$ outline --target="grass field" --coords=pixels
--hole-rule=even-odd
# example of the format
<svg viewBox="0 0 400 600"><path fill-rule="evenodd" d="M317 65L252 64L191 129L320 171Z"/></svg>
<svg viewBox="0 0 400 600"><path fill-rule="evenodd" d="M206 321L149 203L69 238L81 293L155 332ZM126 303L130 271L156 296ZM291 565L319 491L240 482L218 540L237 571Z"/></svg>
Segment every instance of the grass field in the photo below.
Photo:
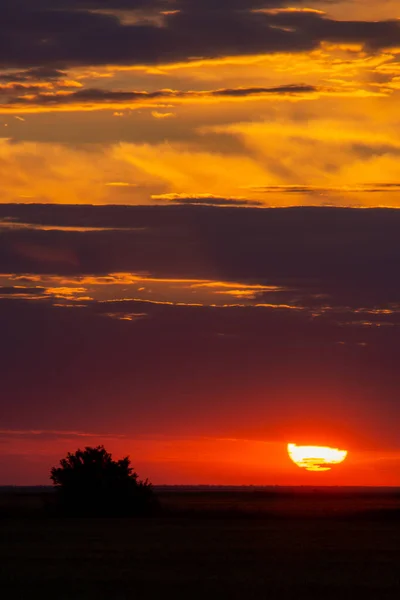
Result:
<svg viewBox="0 0 400 600"><path fill-rule="evenodd" d="M58 519L39 516L2 518L0 522L0 594L5 600L34 598L81 599L188 598L275 598L284 600L297 598L394 600L400 597L400 520L390 508L382 512L382 498L376 500L376 511L371 511L371 497L366 511L357 515L343 512L328 515L325 509L311 517L311 503L315 509L328 499L302 498L309 508L309 514L298 512L299 498L286 499L285 510L278 516L249 510L253 498L247 494L247 508L242 517L229 514L226 509L239 501L233 493L222 495L199 494L175 494L175 501L167 494L162 501L170 507L175 503L175 512L147 519ZM199 505L190 516L179 516L179 510L191 504ZM257 505L261 499L255 495L253 501ZM199 508L201 504L207 508L202 513ZM275 511L279 502L275 497Z"/></svg>

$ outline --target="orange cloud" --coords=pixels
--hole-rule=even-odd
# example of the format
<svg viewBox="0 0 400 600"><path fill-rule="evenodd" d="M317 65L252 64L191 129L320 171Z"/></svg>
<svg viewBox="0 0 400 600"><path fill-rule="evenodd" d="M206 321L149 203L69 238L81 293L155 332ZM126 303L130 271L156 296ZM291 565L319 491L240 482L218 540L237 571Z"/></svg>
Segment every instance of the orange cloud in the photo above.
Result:
<svg viewBox="0 0 400 600"><path fill-rule="evenodd" d="M163 113L156 111L152 111L152 116L156 119L165 119L172 118L176 116L175 113L170 112L164 113Z"/></svg>

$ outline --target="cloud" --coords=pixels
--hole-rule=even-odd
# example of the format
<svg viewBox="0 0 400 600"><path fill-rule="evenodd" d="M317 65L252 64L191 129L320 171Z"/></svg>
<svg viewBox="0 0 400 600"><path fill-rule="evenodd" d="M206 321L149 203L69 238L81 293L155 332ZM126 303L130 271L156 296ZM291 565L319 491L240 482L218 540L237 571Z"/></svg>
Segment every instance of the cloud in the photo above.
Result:
<svg viewBox="0 0 400 600"><path fill-rule="evenodd" d="M321 195L333 193L347 194L348 193L400 193L400 183L395 182L385 183L381 183L340 186L330 186L294 185L274 185L249 188L259 192L276 194L276 193L299 194L314 194Z"/></svg>
<svg viewBox="0 0 400 600"><path fill-rule="evenodd" d="M250 200L243 197L226 198L215 196L211 194L197 194L192 195L173 193L154 195L151 198L156 201L166 201L174 204L191 205L220 206L262 206L262 203L255 200Z"/></svg>
<svg viewBox="0 0 400 600"><path fill-rule="evenodd" d="M43 67L37 67L28 69L21 71L14 71L10 72L4 71L0 71L0 81L9 82L16 82L21 83L35 81L52 80L56 80L67 77L66 71L45 66Z"/></svg>
<svg viewBox="0 0 400 600"><path fill-rule="evenodd" d="M311 93L318 90L315 86L300 84L302 85L293 84L291 85L278 86L269 88L248 88L228 89L216 90L210 94L217 97L243 97L255 95L272 94L294 94Z"/></svg>
<svg viewBox="0 0 400 600"><path fill-rule="evenodd" d="M74 278L69 282L34 279L33 285L55 290L66 287L79 288L79 296L100 297L96 281L78 280L78 276L147 273L153 280L137 277L104 279L103 286L120 286L111 292L119 298L142 298L180 302L211 303L210 295L201 299L196 293L187 293L188 280L229 282L229 290L239 290L238 283L274 286L280 289L257 290L256 301L260 304L306 307L319 314L330 307L371 310L386 309L392 314L399 302L400 289L395 267L400 260L400 245L398 239L400 211L385 209L358 210L330 208L311 208L261 209L231 205L229 198L206 197L205 203L228 201L220 206L192 206L192 202L205 202L197 197L168 195L163 200L174 205L168 206L117 207L0 205L0 217L35 225L71 228L63 231L22 230L12 229L3 231L0 249L0 272L35 276L56 273ZM22 281L9 280L4 286L26 286ZM143 287L154 290L150 294L138 289ZM81 231L75 231L72 226L80 224Z"/></svg>
<svg viewBox="0 0 400 600"><path fill-rule="evenodd" d="M154 202L150 197L162 194L180 194L199 197L205 194L220 198L244 197L248 200L275 206L302 204L320 205L327 202L341 206L399 206L398 169L399 142L393 130L385 125L371 132L367 127L367 116L352 122L352 126L323 119L308 119L306 127L302 118L290 123L285 117L286 111L276 120L260 123L248 123L198 128L196 132L179 118L172 123L167 120L155 123L146 111L147 119L143 125L147 132L153 127L152 135L156 136L167 127L167 139L162 143L153 138L150 143L140 138L137 143L83 144L16 143L13 138L0 142L0 178L2 182L2 202L26 202L93 204L148 204ZM30 128L33 117L25 124L9 125L7 132L13 127L24 132ZM103 120L89 122L88 130L92 131ZM176 129L178 137L169 139L169 132ZM134 185L107 185L111 183L129 183ZM78 119L76 129L83 122ZM138 127L143 116L139 114Z"/></svg>
<svg viewBox="0 0 400 600"><path fill-rule="evenodd" d="M45 293L45 288L36 287L14 286L0 286L0 297L5 296L28 296L30 295L37 296Z"/></svg>
<svg viewBox="0 0 400 600"><path fill-rule="evenodd" d="M61 2L58 9L46 2L33 4L24 0L10 8L3 1L0 31L2 62L8 68L50 67L55 68L82 65L131 64L157 64L189 60L193 57L212 58L225 56L280 52L293 52L316 49L322 41L359 43L372 50L399 45L400 27L397 20L376 22L333 20L317 12L304 11L256 12L252 9L268 6L276 7L277 3L255 2L201 2L183 1L175 5L182 8L164 14L160 25L160 14L155 21L137 16L132 19L123 19L127 14L109 11L109 4L101 1L75 4ZM161 8L159 3L132 2L120 5L120 10Z"/></svg>
<svg viewBox="0 0 400 600"><path fill-rule="evenodd" d="M158 119L165 119L172 118L176 116L175 113L170 112L164 113L163 113L156 111L152 111L152 114L153 118Z"/></svg>
<svg viewBox="0 0 400 600"><path fill-rule="evenodd" d="M12 83L4 86L4 91L10 94L7 99L0 107L7 113L13 108L22 113L26 107L42 107L46 110L59 107L67 109L71 106L77 106L81 109L99 110L121 106L131 107L136 104L140 107L154 104L157 106L165 100L169 102L180 103L187 101L197 102L204 101L216 101L220 99L233 100L254 97L303 97L319 91L315 86L307 85L289 85L270 87L222 89L203 91L160 90L151 92L141 91L117 91L101 89L80 89L76 91L68 91L56 89L44 90L39 86ZM174 116L172 112L166 113L156 111L151 114L157 118L166 118ZM67 81L63 88L67 88L71 85ZM122 116L122 113L114 113L114 116ZM22 94L12 96L18 92ZM72 88L76 84L72 82Z"/></svg>
<svg viewBox="0 0 400 600"><path fill-rule="evenodd" d="M173 0L174 7L171 11L171 0L113 0L112 8L111 10L109 0L35 0L35 10L61 10L65 9L78 10L101 10L108 9L111 13L112 10L135 11L151 10L162 11L166 14L174 14L178 11L182 10L199 12L199 6L196 0ZM270 5L274 7L286 4L285 0L203 0L200 10L231 11L253 9ZM23 10L31 6L30 0L15 0L15 5L18 9ZM0 0L0 9L4 7L8 7L7 0ZM292 4L304 4L307 0L293 0Z"/></svg>
<svg viewBox="0 0 400 600"><path fill-rule="evenodd" d="M122 188L126 187L130 188L133 187L137 187L137 184L130 182L119 181L115 181L113 182L107 182L105 185L109 187L122 187Z"/></svg>
<svg viewBox="0 0 400 600"><path fill-rule="evenodd" d="M255 304L258 300L266 302L267 295L271 307L280 308L279 300L276 300L276 294L285 290L276 286L236 282L194 279L153 277L138 273L110 273L106 275L71 275L67 276L55 275L0 275L0 282L8 285L3 287L9 294L19 297L41 297L51 300L54 306L75 306L86 307L93 301L103 303L119 303L123 306L130 301L143 303L194 306L224 306L233 305L250 306ZM105 316L130 320L148 314L129 311L121 312L104 312ZM64 299L68 302L59 302Z"/></svg>
<svg viewBox="0 0 400 600"><path fill-rule="evenodd" d="M45 430L39 429L35 430L29 429L24 430L4 429L0 429L0 438L10 438L41 439L61 439L66 437L69 438L90 438L95 437L100 439L103 438L116 438L118 439L123 438L126 436L115 434L75 431L77 430L68 431L64 430Z"/></svg>

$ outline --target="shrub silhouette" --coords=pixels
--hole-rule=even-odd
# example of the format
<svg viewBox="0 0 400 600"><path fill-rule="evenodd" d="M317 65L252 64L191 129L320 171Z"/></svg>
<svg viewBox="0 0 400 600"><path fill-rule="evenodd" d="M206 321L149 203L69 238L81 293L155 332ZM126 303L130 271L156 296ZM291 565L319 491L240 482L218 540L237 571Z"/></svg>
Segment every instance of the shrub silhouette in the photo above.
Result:
<svg viewBox="0 0 400 600"><path fill-rule="evenodd" d="M68 453L66 457L60 460L60 466L52 468L50 477L57 491L57 506L65 514L77 516L125 516L143 514L148 514L155 507L155 499L152 487L148 480L142 481L138 480L138 475L133 470L129 457L116 461L112 459L112 455L105 450L104 446L87 447L83 450L79 449L74 453Z"/></svg>

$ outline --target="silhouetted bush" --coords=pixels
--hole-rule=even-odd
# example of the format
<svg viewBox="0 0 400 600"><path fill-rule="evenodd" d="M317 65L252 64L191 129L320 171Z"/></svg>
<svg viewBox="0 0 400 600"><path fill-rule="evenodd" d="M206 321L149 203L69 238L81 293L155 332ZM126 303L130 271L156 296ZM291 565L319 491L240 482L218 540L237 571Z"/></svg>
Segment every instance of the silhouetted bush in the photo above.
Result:
<svg viewBox="0 0 400 600"><path fill-rule="evenodd" d="M93 447L87 447L83 450L78 449L74 454L69 453L60 462L60 466L51 468L51 479L57 491L57 508L65 514L73 516L119 516L142 515L150 514L156 506L156 502L152 487L148 480L140 481L133 469L129 457L116 461L112 459L112 455L105 450L104 446Z"/></svg>

